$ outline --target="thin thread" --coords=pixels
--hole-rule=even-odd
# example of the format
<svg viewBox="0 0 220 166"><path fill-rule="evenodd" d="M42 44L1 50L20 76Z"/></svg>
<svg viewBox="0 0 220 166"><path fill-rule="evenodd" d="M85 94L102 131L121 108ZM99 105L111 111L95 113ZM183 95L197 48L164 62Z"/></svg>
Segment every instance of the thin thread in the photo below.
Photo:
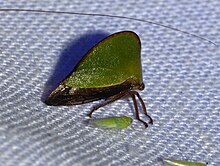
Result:
<svg viewBox="0 0 220 166"><path fill-rule="evenodd" d="M72 12L66 12L58 11L46 10L42 10L24 9L18 9L13 8L9 9L0 9L0 12L8 11L25 12L29 12L46 13L63 14L79 15L86 16L96 16L105 17L116 18L120 18L124 19L137 21L142 22L143 22L156 25L162 27L176 31L198 38L198 39L206 41L216 46L218 46L218 45L210 40L205 38L192 33L190 33L186 31L182 30L166 25L151 21L135 18L123 16L113 15L102 14L96 13L90 13Z"/></svg>

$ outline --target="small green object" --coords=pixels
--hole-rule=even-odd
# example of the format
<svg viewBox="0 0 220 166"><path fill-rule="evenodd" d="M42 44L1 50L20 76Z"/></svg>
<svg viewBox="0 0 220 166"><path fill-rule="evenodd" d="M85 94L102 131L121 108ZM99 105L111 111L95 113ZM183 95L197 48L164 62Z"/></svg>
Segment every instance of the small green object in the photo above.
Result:
<svg viewBox="0 0 220 166"><path fill-rule="evenodd" d="M144 85L142 77L141 58L141 43L139 38L137 34L133 32L129 31L122 31L109 36L90 49L69 75L62 81L54 91L50 94L46 100L46 104L51 105L73 105L86 103L102 99L106 100L105 102L100 104L93 109L88 115L91 117L92 113L99 108L119 99L123 97L128 96L132 97L136 113L136 118L140 121L147 127L149 123L153 124L153 121L149 115L147 114L147 110L143 101L139 94L135 90L144 90ZM138 98L145 114L149 119L148 124L139 118L139 113L137 103L135 96Z"/></svg>
<svg viewBox="0 0 220 166"><path fill-rule="evenodd" d="M205 166L207 165L202 163L196 162L192 162L180 160L167 159L163 159L164 163L171 166Z"/></svg>
<svg viewBox="0 0 220 166"><path fill-rule="evenodd" d="M91 124L97 127L104 128L111 128L120 129L127 128L132 122L132 118L126 116L122 116L120 117L116 117L106 118L96 119L92 119L88 122Z"/></svg>

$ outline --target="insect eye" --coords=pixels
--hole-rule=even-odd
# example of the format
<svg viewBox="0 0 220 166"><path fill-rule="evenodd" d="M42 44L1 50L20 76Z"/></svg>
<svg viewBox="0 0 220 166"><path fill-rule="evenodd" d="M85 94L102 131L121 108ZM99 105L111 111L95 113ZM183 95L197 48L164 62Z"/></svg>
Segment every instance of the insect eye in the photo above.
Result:
<svg viewBox="0 0 220 166"><path fill-rule="evenodd" d="M145 87L144 83L142 83L139 88L139 90L143 90Z"/></svg>

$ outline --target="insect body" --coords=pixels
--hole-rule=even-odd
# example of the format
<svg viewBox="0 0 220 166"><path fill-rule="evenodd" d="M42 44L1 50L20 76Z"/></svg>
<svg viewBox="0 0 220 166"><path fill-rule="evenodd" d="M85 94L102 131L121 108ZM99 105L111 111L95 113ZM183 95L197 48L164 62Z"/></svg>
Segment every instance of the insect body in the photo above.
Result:
<svg viewBox="0 0 220 166"><path fill-rule="evenodd" d="M139 113L137 103L135 96L139 99L145 114L149 119L149 124L154 122L148 114L144 103L139 94L135 90L144 90L144 84L142 79L141 56L140 58L141 50L141 44L138 35L133 32L129 31L122 31L109 36L90 49L87 53L74 69L58 86L48 97L46 100L46 104L51 105L73 105L86 103L97 100L103 99L107 100L96 107L88 114L91 118L92 113L99 108L105 105L123 97L128 96L132 97L136 113L136 119L141 121L147 128L148 124L139 118Z"/></svg>

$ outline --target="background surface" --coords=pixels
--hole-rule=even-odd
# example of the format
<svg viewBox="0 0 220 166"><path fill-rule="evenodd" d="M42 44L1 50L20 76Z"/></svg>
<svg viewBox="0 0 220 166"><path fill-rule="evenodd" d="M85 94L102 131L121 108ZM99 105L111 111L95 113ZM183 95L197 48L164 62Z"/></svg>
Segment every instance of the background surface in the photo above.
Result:
<svg viewBox="0 0 220 166"><path fill-rule="evenodd" d="M26 12L0 12L0 19L0 130L0 165L82 165L140 165L155 166L162 165L161 158L171 158L205 162L212 166L220 166L220 114L220 54L219 47L186 34L151 24L118 18L57 14ZM85 124L86 115L97 102L74 106L53 107L45 105L43 101L51 89L69 73L87 50L93 45L110 34L126 30L135 31L140 36L142 43L142 61L145 90L140 92L154 121L154 125L146 129L135 119L133 127L121 131L97 129ZM173 0L145 1L109 1L105 2L88 0L80 2L72 2L68 0L56 1L15 1L9 0L0 2L0 8L18 8L51 10L106 14L133 17L157 22L184 30L206 38L220 45L220 1L215 1L177 1ZM93 115L97 118L124 115L134 117L132 102L126 99L115 102L101 109Z"/></svg>

